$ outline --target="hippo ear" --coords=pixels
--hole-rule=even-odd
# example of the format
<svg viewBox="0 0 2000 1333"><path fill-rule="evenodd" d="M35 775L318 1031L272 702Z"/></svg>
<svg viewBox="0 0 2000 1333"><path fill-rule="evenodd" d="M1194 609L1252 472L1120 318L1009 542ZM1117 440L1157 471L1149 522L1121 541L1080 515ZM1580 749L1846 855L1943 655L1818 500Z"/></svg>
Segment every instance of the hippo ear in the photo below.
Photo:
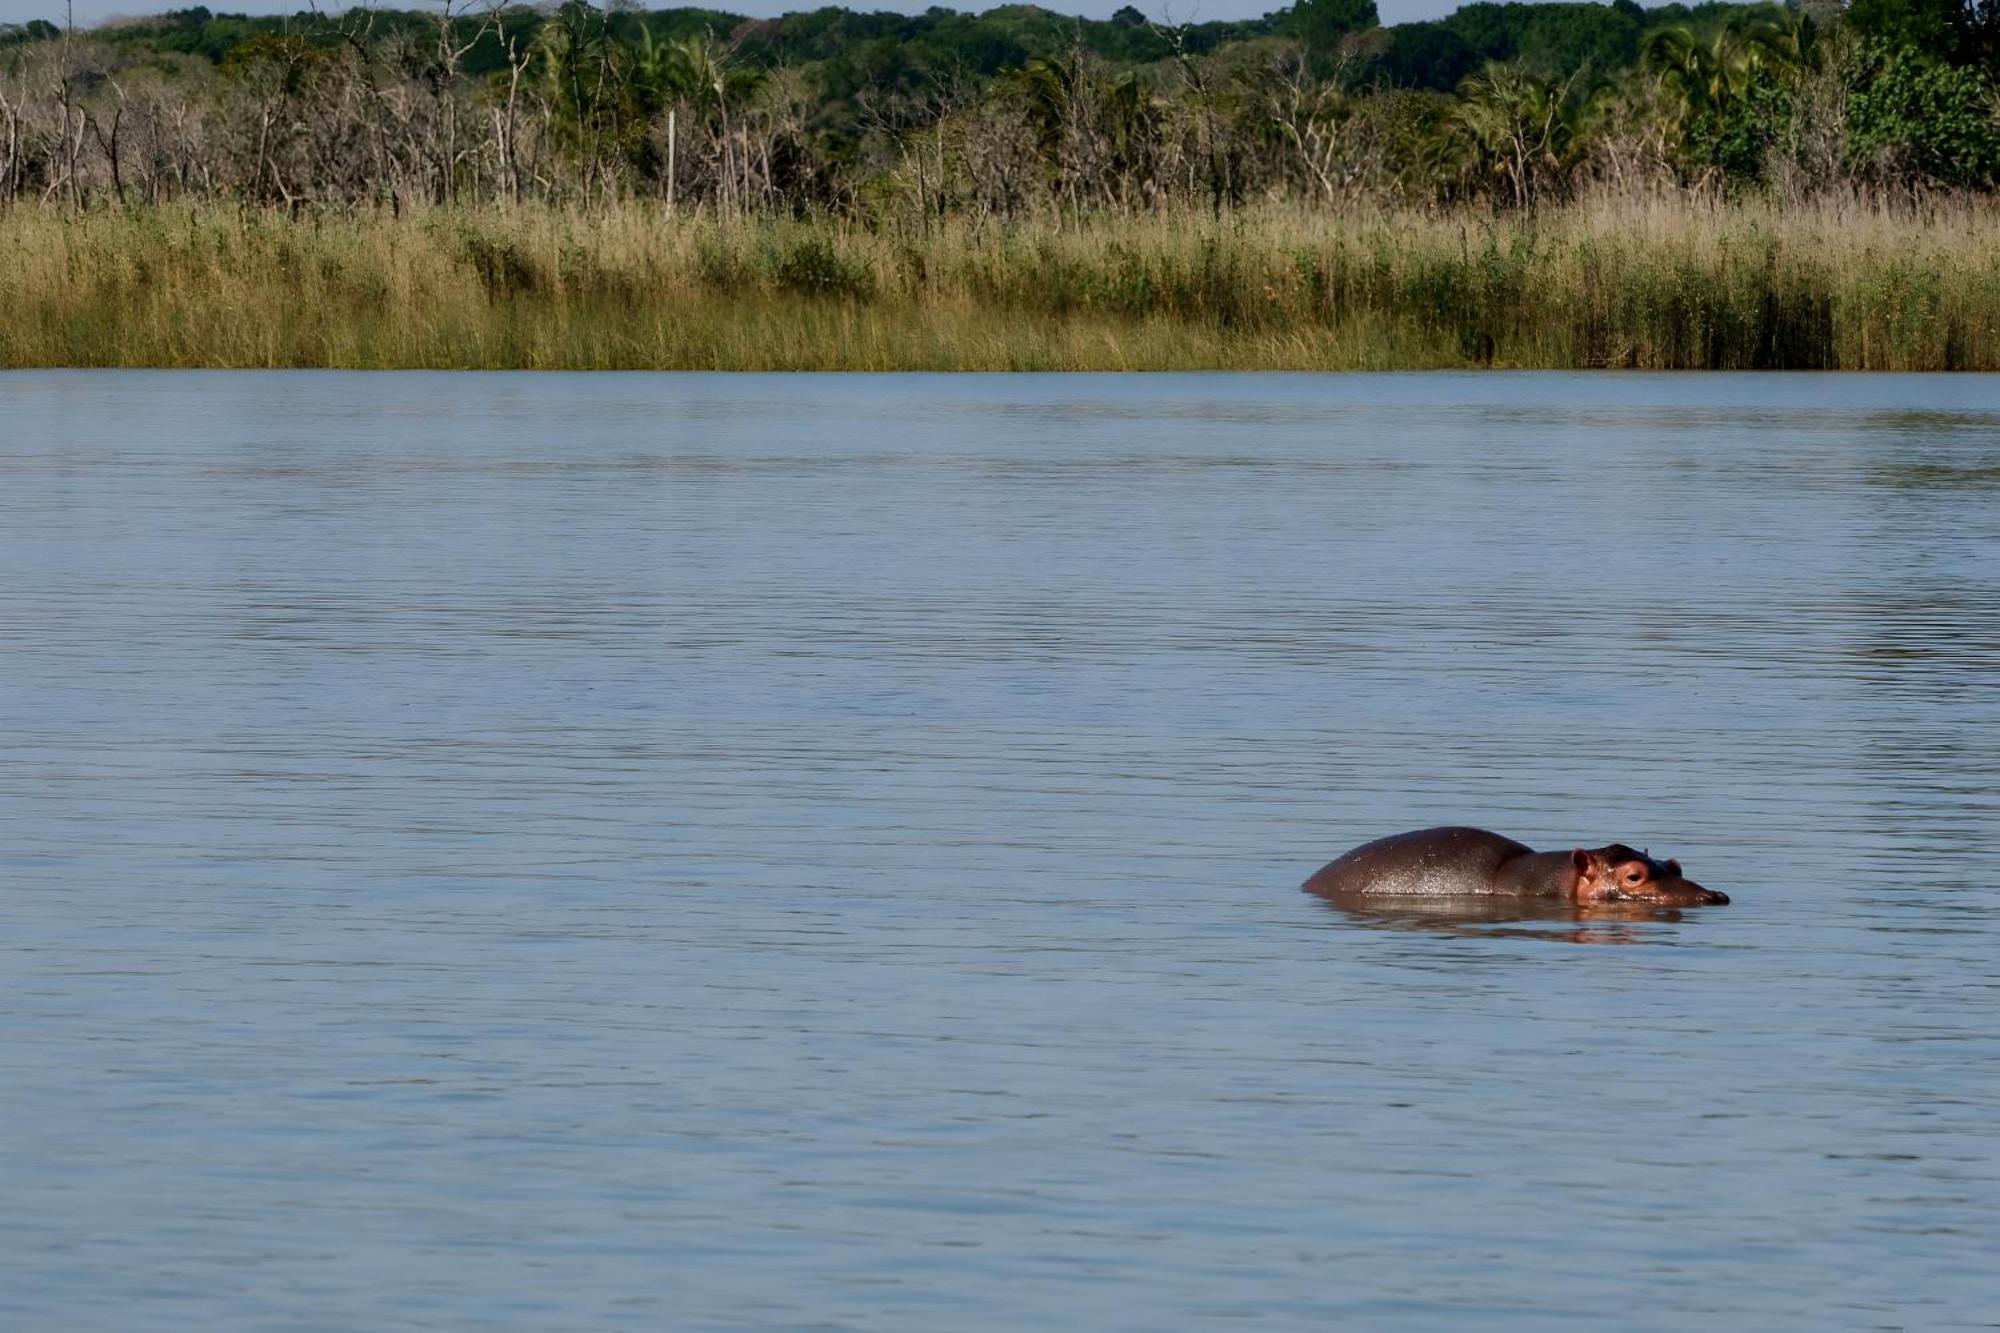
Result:
<svg viewBox="0 0 2000 1333"><path fill-rule="evenodd" d="M1682 868L1677 859L1670 858L1664 863L1666 869L1671 876L1678 878L1683 876Z"/></svg>
<svg viewBox="0 0 2000 1333"><path fill-rule="evenodd" d="M1579 877L1586 878L1590 876L1593 867L1594 859L1590 851L1580 849L1573 849L1569 856L1572 867Z"/></svg>

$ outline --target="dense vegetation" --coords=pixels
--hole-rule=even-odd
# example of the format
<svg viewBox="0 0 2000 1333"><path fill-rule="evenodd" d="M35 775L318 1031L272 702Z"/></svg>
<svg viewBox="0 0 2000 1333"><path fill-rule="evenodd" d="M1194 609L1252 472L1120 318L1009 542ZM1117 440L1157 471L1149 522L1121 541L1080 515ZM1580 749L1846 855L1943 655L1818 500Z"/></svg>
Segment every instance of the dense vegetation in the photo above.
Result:
<svg viewBox="0 0 2000 1333"><path fill-rule="evenodd" d="M0 213L0 366L58 365L848 369L1400 368L1477 365L1668 368L2000 369L2000 248L1990 204L1932 201L1920 213L1861 204L1718 204L1664 196L1652 201L1603 199L1492 214L1266 204L1235 210L1045 216L984 224L963 218L868 225L832 216L665 214L663 203L623 201L580 210L510 205L282 210L213 203L89 209L19 207Z"/></svg>
<svg viewBox="0 0 2000 1333"><path fill-rule="evenodd" d="M1862 0L1817 14L1765 5L1471 4L1437 23L1379 27L1373 0L1308 0L1255 21L1167 27L1128 9L1097 23L1025 6L908 17L824 9L761 22L698 9L459 7L249 19L195 9L83 31L42 22L0 33L0 364L916 368L1571 366L2000 369L2000 0Z"/></svg>
<svg viewBox="0 0 2000 1333"><path fill-rule="evenodd" d="M648 11L569 0L559 6L347 11L262 20L193 9L76 32L48 21L0 28L0 199L136 203L212 197L277 205L423 205L535 199L582 206L633 198L701 212L995 218L1199 207L1217 213L1254 202L1523 208L1605 191L1805 200L1833 194L1907 198L2000 187L2000 0L1854 0L1844 12L1730 4L1473 3L1438 22L1379 27L1373 0L1307 0L1254 21L1164 26L1127 7L1106 22L1068 18L1026 5L905 17L828 8L760 22L702 8Z"/></svg>

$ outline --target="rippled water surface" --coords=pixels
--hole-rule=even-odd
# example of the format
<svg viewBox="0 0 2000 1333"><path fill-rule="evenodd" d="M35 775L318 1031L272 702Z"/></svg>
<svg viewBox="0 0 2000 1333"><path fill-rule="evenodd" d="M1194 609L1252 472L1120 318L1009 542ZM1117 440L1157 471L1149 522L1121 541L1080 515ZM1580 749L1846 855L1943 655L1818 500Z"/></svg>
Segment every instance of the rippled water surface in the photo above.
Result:
<svg viewBox="0 0 2000 1333"><path fill-rule="evenodd" d="M1968 1328L2000 1321L2000 379L1540 376L784 378L65 374L0 376L0 1325L15 1329L1324 1328ZM1630 841L1735 896L1731 907L1603 921L1341 911L1296 887L1329 856L1379 834L1445 821L1486 825L1542 848Z"/></svg>

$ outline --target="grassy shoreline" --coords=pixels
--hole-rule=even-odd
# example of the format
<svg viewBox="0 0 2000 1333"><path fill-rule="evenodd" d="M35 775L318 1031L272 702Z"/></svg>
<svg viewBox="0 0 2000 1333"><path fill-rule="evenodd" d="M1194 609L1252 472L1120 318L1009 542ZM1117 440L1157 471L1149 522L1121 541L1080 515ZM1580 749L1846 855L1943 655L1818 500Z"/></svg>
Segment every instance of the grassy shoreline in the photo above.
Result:
<svg viewBox="0 0 2000 1333"><path fill-rule="evenodd" d="M1916 216L1851 206L1789 211L1667 200L1586 202L1529 216L1313 213L1274 206L1224 217L1170 216L873 230L835 220L671 218L643 204L586 214L534 208L292 215L219 206L77 213L25 206L0 214L0 366L926 370L1420 369L1445 367L2000 370L2000 206L1977 202Z"/></svg>

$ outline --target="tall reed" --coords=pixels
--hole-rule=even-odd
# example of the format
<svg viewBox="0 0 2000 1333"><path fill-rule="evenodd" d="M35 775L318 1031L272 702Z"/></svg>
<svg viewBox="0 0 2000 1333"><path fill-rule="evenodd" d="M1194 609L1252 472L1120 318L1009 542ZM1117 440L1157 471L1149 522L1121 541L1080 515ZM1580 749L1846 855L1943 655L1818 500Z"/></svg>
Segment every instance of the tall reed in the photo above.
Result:
<svg viewBox="0 0 2000 1333"><path fill-rule="evenodd" d="M25 206L0 215L0 366L480 367L889 370L1114 369L1377 369L1463 366L2000 370L2000 206L1970 202L1914 215L1849 204L1805 210L1620 199L1514 216L1310 212L1276 207L1210 215L867 228L839 220L673 218L638 204L595 213L483 209L290 215L214 205L81 214Z"/></svg>

